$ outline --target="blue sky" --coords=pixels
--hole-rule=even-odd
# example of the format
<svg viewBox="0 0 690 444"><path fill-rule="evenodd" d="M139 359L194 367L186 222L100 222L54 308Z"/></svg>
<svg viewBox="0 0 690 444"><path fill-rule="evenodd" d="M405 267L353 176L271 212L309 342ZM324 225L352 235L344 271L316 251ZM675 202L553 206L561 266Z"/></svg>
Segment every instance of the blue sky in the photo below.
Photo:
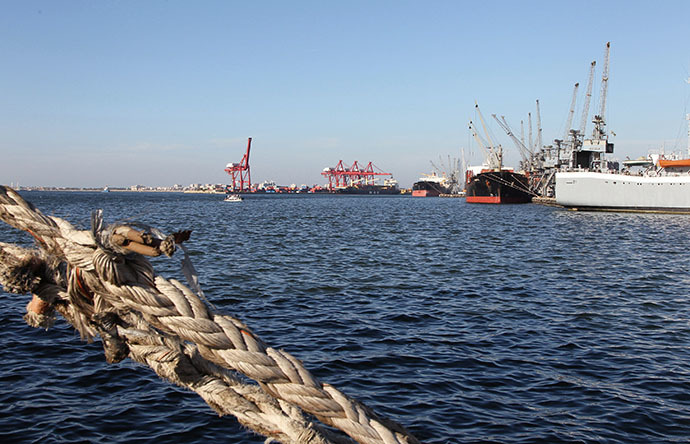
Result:
<svg viewBox="0 0 690 444"><path fill-rule="evenodd" d="M599 62L591 109L599 109L599 80L606 41L612 41L607 117L619 158L639 156L651 149L679 150L687 147L685 113L689 113L690 39L690 1L579 1L575 2L527 1L165 1L0 1L0 43L2 98L0 102L0 182L8 184L85 187L206 183L228 183L225 164L241 160L248 136L253 138L251 162L253 181L273 180L280 184L322 184L321 170L342 160L347 164L372 162L408 187L440 157L460 157L462 148L469 163L481 163L482 155L467 130L468 120L476 120L473 102L477 101L487 120L493 114L504 115L517 131L539 98L545 142L563 135L574 82L581 84L575 118L577 123L591 60ZM491 131L505 146L507 163L518 164L518 151L494 122Z"/></svg>

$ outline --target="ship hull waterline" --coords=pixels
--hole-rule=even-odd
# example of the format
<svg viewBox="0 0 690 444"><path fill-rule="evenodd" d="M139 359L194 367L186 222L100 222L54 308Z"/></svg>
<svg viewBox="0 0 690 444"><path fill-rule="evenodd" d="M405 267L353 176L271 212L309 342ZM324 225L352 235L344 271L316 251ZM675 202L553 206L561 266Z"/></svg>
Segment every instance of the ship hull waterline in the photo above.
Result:
<svg viewBox="0 0 690 444"><path fill-rule="evenodd" d="M412 196L415 197L437 197L441 194L438 190L424 189L422 190L413 190L412 192Z"/></svg>
<svg viewBox="0 0 690 444"><path fill-rule="evenodd" d="M467 203L488 204L515 204L530 203L532 199L531 195L528 191L527 179L525 175L509 171L503 171L499 172L484 172L467 178L466 185L466 193L465 198Z"/></svg>
<svg viewBox="0 0 690 444"><path fill-rule="evenodd" d="M586 211L631 212L664 213L679 213L690 214L690 175L644 176L639 176L609 173L589 172L564 172L556 174L556 203L566 208Z"/></svg>

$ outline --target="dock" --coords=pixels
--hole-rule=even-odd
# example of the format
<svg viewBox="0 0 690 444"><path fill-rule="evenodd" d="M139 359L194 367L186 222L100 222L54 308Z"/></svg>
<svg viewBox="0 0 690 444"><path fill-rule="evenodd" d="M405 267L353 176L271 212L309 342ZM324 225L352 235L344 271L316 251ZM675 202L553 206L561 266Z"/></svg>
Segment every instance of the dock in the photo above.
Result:
<svg viewBox="0 0 690 444"><path fill-rule="evenodd" d="M533 197L532 199L532 203L548 206L561 207L563 206L556 203L556 199L552 197Z"/></svg>

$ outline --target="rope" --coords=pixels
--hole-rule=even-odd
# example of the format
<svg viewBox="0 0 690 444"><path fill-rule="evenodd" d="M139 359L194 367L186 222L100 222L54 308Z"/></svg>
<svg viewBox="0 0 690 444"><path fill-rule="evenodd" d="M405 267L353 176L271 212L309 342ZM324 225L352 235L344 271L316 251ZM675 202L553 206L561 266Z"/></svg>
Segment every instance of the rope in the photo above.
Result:
<svg viewBox="0 0 690 444"><path fill-rule="evenodd" d="M36 238L39 249L30 251L6 244L0 244L0 282L9 292L18 294L31 293L42 302L35 302L25 320L35 326L49 327L55 309L89 341L98 335L103 342L106 360L113 363L129 358L147 365L164 378L196 392L219 414L232 414L244 425L259 434L286 443L340 443L355 441L361 443L419 443L417 439L395 422L379 417L372 410L333 387L315 379L299 360L287 352L269 347L238 319L215 312L195 293L180 282L157 276L144 254L152 256L174 252L175 246L188 239L189 232L176 233L162 240L124 224L114 227L104 227L98 213L92 217L92 231L78 231L65 220L44 215L10 188L0 186L0 219L15 227L26 231ZM258 385L244 383L232 375L235 371L255 381ZM321 424L343 431L349 438L331 431ZM323 424L306 419L305 412Z"/></svg>
<svg viewBox="0 0 690 444"><path fill-rule="evenodd" d="M485 173L488 179L504 185L515 189L522 192L529 194L534 197L539 195L526 187L519 182L521 186L516 186L513 182L509 182L506 180L492 173Z"/></svg>

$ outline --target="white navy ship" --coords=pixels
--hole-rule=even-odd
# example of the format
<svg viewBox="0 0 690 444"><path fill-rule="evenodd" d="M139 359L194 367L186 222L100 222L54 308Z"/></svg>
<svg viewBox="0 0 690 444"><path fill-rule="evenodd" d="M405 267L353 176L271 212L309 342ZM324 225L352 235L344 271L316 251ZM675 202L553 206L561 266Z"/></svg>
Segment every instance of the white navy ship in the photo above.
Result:
<svg viewBox="0 0 690 444"><path fill-rule="evenodd" d="M690 158L680 159L669 159L653 154L647 159L625 162L623 172L593 171L576 171L560 172L556 174L556 202L564 207L581 210L655 212L677 212L690 213ZM640 167L644 169L637 173L629 171L631 167Z"/></svg>
<svg viewBox="0 0 690 444"><path fill-rule="evenodd" d="M586 140L576 154L581 159L589 163L589 168L570 171L557 172L555 176L556 203L568 208L587 210L674 212L690 213L690 114L686 114L688 125L688 141L687 154L666 155L662 153L651 154L643 159L623 161L623 170L618 172L618 163L605 160L603 154L613 152L613 147L603 129L603 119L595 115L595 137L591 140Z"/></svg>

